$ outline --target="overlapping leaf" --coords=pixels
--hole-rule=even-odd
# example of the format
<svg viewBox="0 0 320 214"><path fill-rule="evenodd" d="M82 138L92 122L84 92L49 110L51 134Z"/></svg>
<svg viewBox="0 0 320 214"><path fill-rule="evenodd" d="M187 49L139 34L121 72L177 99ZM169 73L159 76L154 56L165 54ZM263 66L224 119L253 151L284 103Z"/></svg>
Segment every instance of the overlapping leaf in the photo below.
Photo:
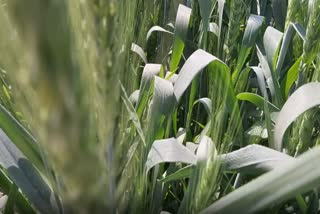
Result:
<svg viewBox="0 0 320 214"><path fill-rule="evenodd" d="M237 80L239 73L241 70L250 52L250 51L254 45L257 37L259 33L261 27L264 21L264 17L255 15L250 15L250 16L247 22L242 42L241 47L237 61L237 64L235 70L232 75L232 79L234 83Z"/></svg>
<svg viewBox="0 0 320 214"><path fill-rule="evenodd" d="M141 117L144 110L147 104L149 96L151 93L151 91L150 90L153 78L160 73L162 66L161 64L148 64L150 63L146 64L143 70L140 86L139 93L138 101L136 107L137 114L139 118Z"/></svg>
<svg viewBox="0 0 320 214"><path fill-rule="evenodd" d="M185 46L184 42L186 38L189 26L189 23L191 15L191 9L181 4L180 4L177 12L175 24L174 39L173 47L172 52L170 66L170 70L174 72L177 68L180 62L183 53L184 47Z"/></svg>
<svg viewBox="0 0 320 214"><path fill-rule="evenodd" d="M275 127L275 135L274 133L275 141L275 145L277 150L281 150L283 146L282 142L284 134L292 122L300 115L306 111L320 104L320 83L309 83L302 86L293 93L286 102L282 108L277 119Z"/></svg>
<svg viewBox="0 0 320 214"><path fill-rule="evenodd" d="M138 54L141 59L142 59L145 64L149 63L147 62L147 58L145 53L144 51L139 45L132 43L131 47L131 51L132 51L137 54Z"/></svg>
<svg viewBox="0 0 320 214"><path fill-rule="evenodd" d="M248 214L260 212L269 207L278 205L289 199L293 198L298 194L307 192L320 185L320 170L316 163L320 161L320 148L315 148L295 160L287 162L282 165L250 182L241 187L217 201L201 212L202 214L207 213L213 213L217 214L228 213L248 213Z"/></svg>
<svg viewBox="0 0 320 214"><path fill-rule="evenodd" d="M41 176L37 170L33 165L12 142L3 131L4 130L0 129L0 163L2 167L6 170L11 178L14 182L22 191L27 197L30 201L40 212L55 213L60 213L60 211L56 197L52 190L49 186Z"/></svg>

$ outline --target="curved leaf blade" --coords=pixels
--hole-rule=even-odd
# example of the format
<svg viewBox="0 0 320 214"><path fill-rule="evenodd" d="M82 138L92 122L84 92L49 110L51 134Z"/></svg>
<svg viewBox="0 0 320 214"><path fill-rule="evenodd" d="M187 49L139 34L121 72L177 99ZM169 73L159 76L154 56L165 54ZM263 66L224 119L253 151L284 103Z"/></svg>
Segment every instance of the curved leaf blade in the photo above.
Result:
<svg viewBox="0 0 320 214"><path fill-rule="evenodd" d="M147 129L146 133L147 137L147 144L149 147L155 139L159 139L163 137L166 124L165 122L169 119L169 115L171 114L176 103L173 90L173 86L171 82L156 76L154 78L154 91L153 96L151 100L149 111L147 117Z"/></svg>
<svg viewBox="0 0 320 214"><path fill-rule="evenodd" d="M129 96L128 100L129 99L133 106L135 106L137 104L139 97L140 90L136 90Z"/></svg>
<svg viewBox="0 0 320 214"><path fill-rule="evenodd" d="M250 15L248 19L243 38L239 54L237 61L237 64L235 70L232 75L232 79L234 83L236 81L243 66L249 54L251 49L254 45L258 34L259 34L260 29L263 24L264 20L263 16L254 15Z"/></svg>
<svg viewBox="0 0 320 214"><path fill-rule="evenodd" d="M141 117L146 106L148 101L149 96L151 92L150 90L153 78L160 73L162 66L161 64L153 64L147 63L149 64L146 64L143 70L141 80L139 92L138 103L137 101L136 109L138 117L141 118Z"/></svg>
<svg viewBox="0 0 320 214"><path fill-rule="evenodd" d="M196 163L196 159L195 155L184 146L182 144L178 143L176 139L174 138L170 138L168 139L160 140L156 140L153 144L151 149L148 155L148 158L146 164L146 170L147 172L153 167L158 164L166 162L180 162L190 164L194 164Z"/></svg>
<svg viewBox="0 0 320 214"><path fill-rule="evenodd" d="M59 207L57 202L56 197L52 190L48 185L42 178L38 171L33 165L22 153L12 142L3 131L4 130L0 129L0 163L3 168L5 168L11 178L14 182L22 191L35 207L41 212L60 213Z"/></svg>
<svg viewBox="0 0 320 214"><path fill-rule="evenodd" d="M194 105L198 103L201 103L204 107L207 112L208 115L211 115L212 111L212 103L210 98L204 97L205 98L201 98L195 101L194 104Z"/></svg>
<svg viewBox="0 0 320 214"><path fill-rule="evenodd" d="M283 137L286 131L292 122L300 115L306 111L320 104L320 83L309 83L304 85L299 88L292 94L284 105L279 114L277 120L275 127L274 139L275 147L279 152L282 148L282 143Z"/></svg>
<svg viewBox="0 0 320 214"><path fill-rule="evenodd" d="M173 35L173 33L159 26L154 26L152 27L151 27L147 33L146 41L147 40L148 41L150 37L152 34L152 33L156 32L160 32L167 33Z"/></svg>
<svg viewBox="0 0 320 214"><path fill-rule="evenodd" d="M184 43L185 39L186 39L189 26L189 23L191 15L191 9L181 4L179 4L179 5L176 17L175 26L174 37L174 41L171 58L170 65L170 69L172 72L176 70L177 69L180 62L180 60L182 56L185 44Z"/></svg>
<svg viewBox="0 0 320 214"><path fill-rule="evenodd" d="M294 197L298 194L307 192L320 185L320 170L316 163L320 162L320 148L319 147L307 152L297 159L296 160L287 162L273 170L248 183L217 201L201 212L201 214L210 213L220 214L227 213L249 213L247 214L255 213L262 211L272 205L273 206L280 204L285 201Z"/></svg>
<svg viewBox="0 0 320 214"><path fill-rule="evenodd" d="M263 42L265 50L268 63L271 70L272 71L274 70L276 61L277 59L277 54L276 54L279 49L282 40L283 34L283 33L274 28L269 26L266 30L263 37Z"/></svg>
<svg viewBox="0 0 320 214"><path fill-rule="evenodd" d="M228 170L236 170L241 173L246 174L258 174L266 172L274 169L286 162L294 160L294 158L282 153L264 146L256 145L250 145L235 151L227 154L221 155L220 160Z"/></svg>
<svg viewBox="0 0 320 214"><path fill-rule="evenodd" d="M193 169L194 166L190 165L187 166L182 168L171 174L160 180L160 181L165 183L176 180L187 178L191 176Z"/></svg>
<svg viewBox="0 0 320 214"><path fill-rule="evenodd" d="M226 64L224 64L221 60L214 56L201 49L199 49L193 53L187 60L181 69L179 75L174 86L174 93L176 97L177 101L179 101L185 91L191 83L194 78L207 66L211 63L213 62L217 62L217 63L220 68L221 66L224 71L228 72L228 68Z"/></svg>
<svg viewBox="0 0 320 214"><path fill-rule="evenodd" d="M134 43L132 43L131 47L131 51L132 51L137 54L138 54L141 59L142 59L145 64L149 63L147 62L147 58L145 53L143 49L138 45Z"/></svg>

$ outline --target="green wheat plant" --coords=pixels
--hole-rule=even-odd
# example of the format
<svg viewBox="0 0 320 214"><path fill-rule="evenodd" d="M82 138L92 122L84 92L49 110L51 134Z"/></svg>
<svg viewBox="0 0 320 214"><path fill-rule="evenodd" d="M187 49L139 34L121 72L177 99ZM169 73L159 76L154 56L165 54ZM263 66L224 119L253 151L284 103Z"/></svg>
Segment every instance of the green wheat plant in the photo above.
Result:
<svg viewBox="0 0 320 214"><path fill-rule="evenodd" d="M320 170L319 166L320 120L320 27L320 0L245 0L160 0L154 1L138 0L126 1L104 0L32 0L28 1L0 0L0 211L6 213L235 213L319 213Z"/></svg>

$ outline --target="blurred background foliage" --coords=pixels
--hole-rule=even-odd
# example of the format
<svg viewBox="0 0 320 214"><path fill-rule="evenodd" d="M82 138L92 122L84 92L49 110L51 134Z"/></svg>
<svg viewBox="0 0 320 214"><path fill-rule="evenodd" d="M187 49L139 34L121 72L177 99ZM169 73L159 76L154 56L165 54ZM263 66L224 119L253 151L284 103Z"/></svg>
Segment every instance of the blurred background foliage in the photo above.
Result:
<svg viewBox="0 0 320 214"><path fill-rule="evenodd" d="M123 154L127 153L127 148L118 148L116 143L119 136L121 123L118 115L124 111L120 101L119 78L129 91L136 87L137 83L136 70L139 60L128 55L132 41L144 45L146 32L154 24L163 23L168 19L170 14L164 14L173 2L167 1L168 8L163 8L163 1L154 1L135 0L131 1L101 0L32 0L28 1L12 0L0 0L0 33L1 103L22 123L33 133L40 144L42 153L48 160L49 168L53 168L57 175L56 182L67 208L76 211L100 211L107 207L112 207L114 202L105 200L109 194L114 194L113 175L117 173L116 156L112 151Z"/></svg>

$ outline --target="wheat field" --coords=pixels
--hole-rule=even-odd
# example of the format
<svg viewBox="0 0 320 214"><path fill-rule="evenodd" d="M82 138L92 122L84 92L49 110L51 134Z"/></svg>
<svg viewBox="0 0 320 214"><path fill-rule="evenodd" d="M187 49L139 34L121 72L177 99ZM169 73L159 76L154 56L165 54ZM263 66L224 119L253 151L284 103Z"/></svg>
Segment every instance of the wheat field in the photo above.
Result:
<svg viewBox="0 0 320 214"><path fill-rule="evenodd" d="M0 0L0 212L7 213L194 213L232 214L237 213L304 214L319 213L320 173L320 38L320 0L84 0Z"/></svg>

